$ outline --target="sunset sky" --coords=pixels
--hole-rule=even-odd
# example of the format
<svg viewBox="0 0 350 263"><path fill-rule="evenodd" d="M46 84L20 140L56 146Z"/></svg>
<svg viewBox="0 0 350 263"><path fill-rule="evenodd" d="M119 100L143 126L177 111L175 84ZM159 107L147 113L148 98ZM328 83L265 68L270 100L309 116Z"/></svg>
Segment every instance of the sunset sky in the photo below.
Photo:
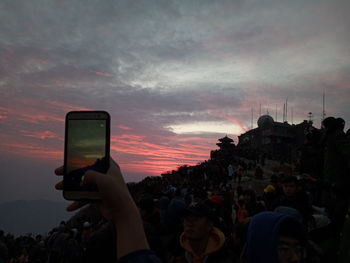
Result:
<svg viewBox="0 0 350 263"><path fill-rule="evenodd" d="M39 199L62 200L61 194L52 187L58 179L53 174L54 168L63 164L64 116L70 110L107 110L111 116L111 154L120 165L127 181L136 181L148 175L157 175L185 164L192 165L209 158L210 150L216 149L217 139L227 135L238 141L236 136L250 129L252 107L255 127L260 105L264 114L268 112L274 118L281 122L284 101L288 99L288 122L292 123L291 113L293 108L293 123L302 122L312 111L315 126L319 128L322 115L322 93L326 93L326 115L345 118L347 130L350 126L350 40L349 19L350 1L346 0L202 0L194 1L146 0L142 1L126 0L41 0L25 1L1 0L0 5L0 159L1 170L0 202L18 199Z"/></svg>

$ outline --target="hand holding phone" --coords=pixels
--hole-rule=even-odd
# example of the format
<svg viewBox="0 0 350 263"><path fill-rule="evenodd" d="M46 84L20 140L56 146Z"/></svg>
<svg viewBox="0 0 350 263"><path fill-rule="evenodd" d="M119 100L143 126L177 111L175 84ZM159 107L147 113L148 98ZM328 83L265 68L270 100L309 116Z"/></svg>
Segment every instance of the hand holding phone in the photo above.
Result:
<svg viewBox="0 0 350 263"><path fill-rule="evenodd" d="M117 237L117 254L118 258L122 257L135 251L149 249L149 246L144 232L142 220L137 207L133 199L130 194L119 167L117 163L110 159L110 167L105 175L92 170L86 171L83 184L93 184L97 185L100 191L101 200L98 203L99 208L103 216L114 224L118 230ZM69 211L75 211L88 203L89 202L79 200L74 202L66 208ZM55 169L55 174L60 176L63 175L63 167ZM56 189L63 190L63 183L62 181L56 184Z"/></svg>
<svg viewBox="0 0 350 263"><path fill-rule="evenodd" d="M97 186L92 184L82 186L83 176L87 171L92 170L101 173L106 173L109 167L110 151L110 117L108 113L104 111L73 111L66 114L65 136L64 167L63 195L66 200L97 200L101 198Z"/></svg>

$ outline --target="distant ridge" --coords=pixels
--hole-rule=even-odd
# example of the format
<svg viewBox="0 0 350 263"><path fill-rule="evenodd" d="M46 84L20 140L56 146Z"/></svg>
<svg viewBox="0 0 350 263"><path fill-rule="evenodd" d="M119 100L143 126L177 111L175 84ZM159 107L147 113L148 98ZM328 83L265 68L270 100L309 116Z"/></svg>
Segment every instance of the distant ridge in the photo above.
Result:
<svg viewBox="0 0 350 263"><path fill-rule="evenodd" d="M67 204L63 202L57 202L45 200L33 200L31 201L20 200L16 201L8 202L0 204L0 229L8 233L14 234L16 236L29 233L38 234L45 234L55 227L59 225L60 221L69 219L74 214L66 212L65 207L66 209Z"/></svg>

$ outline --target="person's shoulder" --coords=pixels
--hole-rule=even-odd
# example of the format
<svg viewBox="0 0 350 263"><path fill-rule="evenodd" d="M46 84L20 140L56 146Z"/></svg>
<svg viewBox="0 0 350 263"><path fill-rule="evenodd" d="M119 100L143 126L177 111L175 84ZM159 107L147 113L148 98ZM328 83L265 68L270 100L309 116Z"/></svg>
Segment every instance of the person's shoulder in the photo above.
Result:
<svg viewBox="0 0 350 263"><path fill-rule="evenodd" d="M230 263L237 262L237 255L235 255L234 251L231 249L226 245L224 245L221 249L209 255L207 261L205 262L209 263L213 262L218 263Z"/></svg>
<svg viewBox="0 0 350 263"><path fill-rule="evenodd" d="M343 131L339 131L336 135L336 136L334 140L334 144L336 148L340 150L343 154L345 153L346 155L350 154L350 139Z"/></svg>
<svg viewBox="0 0 350 263"><path fill-rule="evenodd" d="M124 256L117 261L117 263L161 263L161 261L152 250L139 250L130 253Z"/></svg>

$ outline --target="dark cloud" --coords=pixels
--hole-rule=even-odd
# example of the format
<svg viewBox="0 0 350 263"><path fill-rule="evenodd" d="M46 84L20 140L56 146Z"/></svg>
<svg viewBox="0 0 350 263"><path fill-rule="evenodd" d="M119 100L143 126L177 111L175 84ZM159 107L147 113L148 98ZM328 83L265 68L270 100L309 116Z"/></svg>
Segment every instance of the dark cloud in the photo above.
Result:
<svg viewBox="0 0 350 263"><path fill-rule="evenodd" d="M308 112L313 112L318 126L320 117L322 93L326 92L326 110L328 115L340 116L350 122L349 97L350 34L348 28L350 16L348 16L349 2L344 0L328 1L261 1L257 0L187 1L108 1L87 0L61 1L57 0L17 1L5 0L0 2L0 121L2 133L2 155L6 155L6 148L11 156L25 156L32 153L35 158L42 158L44 151L53 160L61 155L65 112L70 110L85 109L106 109L112 114L113 134L116 138L115 153L125 167L128 178L140 178L144 175L191 161L196 162L205 158L221 134L216 131L185 134L176 134L170 127L198 123L225 123L237 126L242 130L250 128L251 107L256 119L261 103L263 112L268 111L274 116L276 104L281 117L285 98L294 110L294 122L305 119ZM191 144L195 144L195 151L185 155ZM20 172L7 166L7 170L16 174ZM137 152L138 142L141 152ZM31 169L39 167L34 164Z"/></svg>

